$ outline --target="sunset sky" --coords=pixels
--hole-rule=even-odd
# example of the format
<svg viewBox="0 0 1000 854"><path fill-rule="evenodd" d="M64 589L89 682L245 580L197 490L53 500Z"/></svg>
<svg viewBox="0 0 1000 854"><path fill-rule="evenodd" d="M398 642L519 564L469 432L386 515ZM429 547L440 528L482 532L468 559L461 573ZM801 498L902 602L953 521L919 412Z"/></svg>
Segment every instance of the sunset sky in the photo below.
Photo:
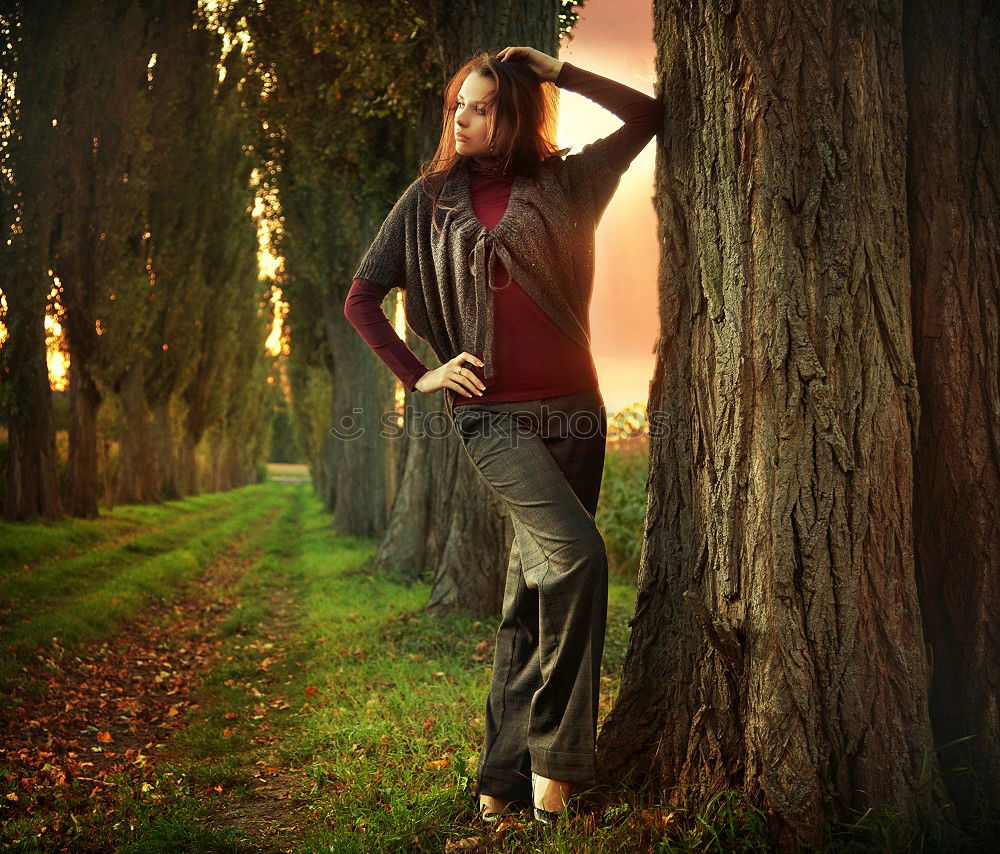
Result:
<svg viewBox="0 0 1000 854"><path fill-rule="evenodd" d="M592 347L603 396L609 413L635 401L646 403L655 360L652 351L658 330L656 289L658 256L655 212L652 204L655 143L652 139L627 170L597 230L595 283L591 309ZM590 0L581 10L572 41L564 39L559 58L653 95L655 77L652 11L650 3L633 0ZM559 144L577 151L586 143L604 136L621 126L621 120L583 95L563 90L560 95Z"/></svg>

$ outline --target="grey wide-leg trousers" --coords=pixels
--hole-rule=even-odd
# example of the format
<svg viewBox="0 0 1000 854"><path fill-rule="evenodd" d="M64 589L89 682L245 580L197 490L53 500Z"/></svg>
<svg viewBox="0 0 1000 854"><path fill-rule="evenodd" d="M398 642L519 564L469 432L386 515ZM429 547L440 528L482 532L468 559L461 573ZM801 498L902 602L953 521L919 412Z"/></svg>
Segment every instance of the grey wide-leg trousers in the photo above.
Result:
<svg viewBox="0 0 1000 854"><path fill-rule="evenodd" d="M608 568L604 541L594 521L603 471L607 432L606 410L599 389L530 401L457 405L454 409L454 425L474 465L509 509L514 531L499 629L497 633L492 681L485 708L486 734L477 769L477 792L506 800L531 798L531 771L548 778L588 785L596 783L596 738L601 666L607 618Z"/></svg>

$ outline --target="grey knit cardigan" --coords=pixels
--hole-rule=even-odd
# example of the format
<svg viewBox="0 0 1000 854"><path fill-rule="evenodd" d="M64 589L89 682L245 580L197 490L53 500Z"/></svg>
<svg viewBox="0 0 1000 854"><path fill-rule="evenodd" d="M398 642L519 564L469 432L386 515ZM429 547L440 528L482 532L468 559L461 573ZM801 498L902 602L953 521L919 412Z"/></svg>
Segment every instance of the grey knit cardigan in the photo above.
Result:
<svg viewBox="0 0 1000 854"><path fill-rule="evenodd" d="M463 351L483 354L485 379L492 377L493 303L493 258L499 258L511 276L557 326L585 348L590 346L589 306L593 289L595 230L619 183L622 175L608 164L605 136L564 158L554 156L543 162L535 176L515 175L504 215L491 230L482 225L473 212L469 187L469 158L463 156L442 188L437 215L441 235L431 225L431 201L417 177L393 206L353 276L402 290L407 326L427 342L443 364ZM446 412L452 415L456 392L445 387Z"/></svg>

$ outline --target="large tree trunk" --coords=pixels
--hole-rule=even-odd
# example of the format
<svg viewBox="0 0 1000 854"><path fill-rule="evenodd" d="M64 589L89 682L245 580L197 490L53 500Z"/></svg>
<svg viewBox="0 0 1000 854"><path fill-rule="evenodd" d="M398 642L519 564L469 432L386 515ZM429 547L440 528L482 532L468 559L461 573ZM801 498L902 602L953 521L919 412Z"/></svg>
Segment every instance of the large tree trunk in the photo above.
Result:
<svg viewBox="0 0 1000 854"><path fill-rule="evenodd" d="M16 522L37 516L54 517L64 512L60 494L44 326L47 296L53 286L48 270L55 196L50 178L62 129L54 127L49 103L52 86L51 70L60 49L42 16L6 14L0 56L4 84L0 89L0 107L11 124L4 136L3 181L0 185L0 223L5 239L0 245L0 289L6 302L4 320L7 336L0 350L0 404L7 418L8 442L4 476L3 517Z"/></svg>
<svg viewBox="0 0 1000 854"><path fill-rule="evenodd" d="M191 496L199 493L200 487L196 450L198 442L186 426L180 432L177 448L177 466L179 487L181 496Z"/></svg>
<svg viewBox="0 0 1000 854"><path fill-rule="evenodd" d="M428 608L438 612L499 613L512 539L512 529L505 510L475 468L453 430L444 437L409 437L401 451L407 455L400 462L403 473L386 534L376 558L377 566L408 566L431 573L434 581ZM502 4L478 4L468 0L459 0L438 17L441 27L438 47L445 79L473 49L496 50L511 44L531 45L552 55L558 54L560 1L554 0L539 3L523 0ZM421 159L428 159L435 150L440 128L441 106L440 91L434 91L421 116L418 144ZM433 422L447 423L442 394L435 394L432 401L416 401L417 395L407 394L407 406L426 415L438 413ZM441 363L428 348L413 347L430 368Z"/></svg>
<svg viewBox="0 0 1000 854"><path fill-rule="evenodd" d="M95 518L99 517L98 500L97 446L97 418L101 395L91 376L81 365L82 359L74 358L70 365L69 378L70 406L69 451L65 507L71 515L83 518Z"/></svg>
<svg viewBox="0 0 1000 854"><path fill-rule="evenodd" d="M122 415L122 425L119 436L119 473L116 488L115 503L120 504L146 503L161 500L161 467L163 463L159 455L164 450L157 441L155 426L145 395L143 363L139 360L133 363L118 388Z"/></svg>
<svg viewBox="0 0 1000 854"><path fill-rule="evenodd" d="M655 6L659 72L669 108L655 200L661 220L661 333L648 405L651 421L649 498L636 611L618 700L598 739L601 773L608 782L632 775L664 787L684 785L681 801L695 805L721 787L741 788L769 811L782 844L820 845L831 822L878 803L892 805L908 828L946 803L933 753L927 706L928 672L915 584L911 521L913 441L918 427L918 400L911 341L905 198L905 111L901 51L901 0L870 7L840 4L834 15L823 4L671 0Z"/></svg>
<svg viewBox="0 0 1000 854"><path fill-rule="evenodd" d="M36 516L55 517L63 512L58 482L51 391L48 377L44 323L45 309L45 291L40 282L46 281L39 270L36 280L15 285L8 277L3 288L7 301L5 320L8 336L3 346L2 374L8 397L3 403L7 411L8 430L3 515L9 521L22 521Z"/></svg>
<svg viewBox="0 0 1000 854"><path fill-rule="evenodd" d="M930 709L937 744L968 739L940 753L943 768L971 768L974 772L946 776L952 798L965 821L995 812L1000 801L1000 637L995 616L1000 600L1000 531L995 514L1000 485L1000 100L1000 14L996 6L971 0L944 4L915 0L906 6L904 42L909 110L909 214L913 286L914 346L921 392L920 438L916 459L915 521L918 574L925 633L932 650L933 670Z"/></svg>
<svg viewBox="0 0 1000 854"><path fill-rule="evenodd" d="M171 399L166 393L153 404L152 411L154 429L153 440L159 479L157 500L162 501L174 500L181 497L178 463L178 453L174 437L174 427L170 409Z"/></svg>
<svg viewBox="0 0 1000 854"><path fill-rule="evenodd" d="M372 353L344 315L343 302L336 304L331 300L323 300L322 306L334 371L330 435L324 443L325 463L330 475L324 496L333 515L332 525L339 534L366 537L380 537L385 533L388 510L387 477L389 443L382 434L385 429L382 418L393 411L395 379Z"/></svg>

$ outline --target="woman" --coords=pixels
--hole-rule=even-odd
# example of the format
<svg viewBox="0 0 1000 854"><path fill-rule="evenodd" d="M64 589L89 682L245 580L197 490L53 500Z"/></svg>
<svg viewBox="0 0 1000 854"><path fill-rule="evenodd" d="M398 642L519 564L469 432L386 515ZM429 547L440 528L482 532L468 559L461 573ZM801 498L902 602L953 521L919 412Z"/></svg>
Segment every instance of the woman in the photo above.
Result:
<svg viewBox="0 0 1000 854"><path fill-rule="evenodd" d="M515 532L496 644L492 684L485 707L486 735L476 774L481 814L487 822L531 798L535 820L550 823L564 810L571 795L596 782L595 752L600 675L607 606L607 561L604 542L594 522L605 454L606 412L590 350L589 305L593 284L594 231L624 172L663 122L660 100L529 47L519 46L471 57L446 85L442 134L432 163L400 196L359 266L345 304L345 314L373 350L408 388L427 394L443 390L448 413L475 467L508 507ZM550 141L555 127L552 92L546 81L585 95L625 120L619 129L568 157ZM380 305L394 285L402 289L408 326L431 345L442 364L430 369L399 339Z"/></svg>

